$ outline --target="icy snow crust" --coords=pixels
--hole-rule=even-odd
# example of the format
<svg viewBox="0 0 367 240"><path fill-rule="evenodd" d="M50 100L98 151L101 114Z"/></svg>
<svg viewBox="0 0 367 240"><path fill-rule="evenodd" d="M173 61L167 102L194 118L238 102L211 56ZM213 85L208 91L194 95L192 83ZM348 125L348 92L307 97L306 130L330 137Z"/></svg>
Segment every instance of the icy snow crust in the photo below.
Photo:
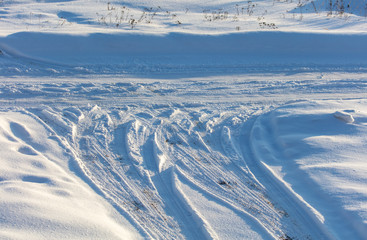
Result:
<svg viewBox="0 0 367 240"><path fill-rule="evenodd" d="M327 1L196 1L123 1L6 1L0 1L0 201L0 239L364 239L367 235L367 98L367 45L365 1Z"/></svg>

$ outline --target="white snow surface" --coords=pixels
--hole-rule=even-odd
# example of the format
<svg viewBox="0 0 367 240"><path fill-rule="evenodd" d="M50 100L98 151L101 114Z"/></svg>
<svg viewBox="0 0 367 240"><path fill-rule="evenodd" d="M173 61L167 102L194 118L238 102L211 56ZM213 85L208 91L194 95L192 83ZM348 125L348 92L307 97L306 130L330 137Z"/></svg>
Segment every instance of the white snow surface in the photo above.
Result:
<svg viewBox="0 0 367 240"><path fill-rule="evenodd" d="M0 239L304 239L367 239L367 44L367 6L364 0L349 1L303 0L203 1L154 0L150 1L22 0L16 1L2 0L0 7Z"/></svg>
<svg viewBox="0 0 367 240"><path fill-rule="evenodd" d="M138 239L139 235L127 221L123 219L97 194L75 175L80 169L72 167L77 161L65 141L58 136L37 119L21 111L0 112L1 132L1 157L0 184L1 197L0 201L1 221L1 228L0 235L2 239L120 239L122 235L130 239Z"/></svg>
<svg viewBox="0 0 367 240"><path fill-rule="evenodd" d="M284 106L262 116L257 119L251 132L252 148L264 171L268 171L276 181L285 186L286 191L294 194L300 204L317 217L316 222L320 223L332 230L332 233L340 238L355 239L361 239L366 236L367 210L366 170L367 117L366 101L335 101L298 103ZM343 110L349 114L339 112Z"/></svg>

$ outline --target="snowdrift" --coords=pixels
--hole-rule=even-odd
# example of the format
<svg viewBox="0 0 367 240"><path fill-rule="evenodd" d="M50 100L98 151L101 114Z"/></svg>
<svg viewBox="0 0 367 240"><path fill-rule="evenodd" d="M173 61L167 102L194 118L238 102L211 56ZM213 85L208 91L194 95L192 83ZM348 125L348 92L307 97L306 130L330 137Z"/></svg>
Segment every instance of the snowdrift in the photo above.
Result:
<svg viewBox="0 0 367 240"><path fill-rule="evenodd" d="M251 132L252 148L254 155L258 160L263 171L273 176L273 180L283 188L285 193L297 198L298 206L291 210L305 209L307 214L314 217L316 224L326 226L332 238L343 239L364 239L367 234L367 194L365 185L367 181L366 173L367 139L367 116L366 101L361 100L353 101L329 101L303 102L295 104L287 105L269 113L261 116L256 121Z"/></svg>
<svg viewBox="0 0 367 240"><path fill-rule="evenodd" d="M0 210L1 220L0 239L119 239L123 238L130 239L140 239L139 235L129 223L115 212L116 211L99 196L84 182L78 177L82 177L70 153L66 153L64 142L55 133L27 114L20 112L0 112L0 141L1 145L0 152L2 156L0 174Z"/></svg>

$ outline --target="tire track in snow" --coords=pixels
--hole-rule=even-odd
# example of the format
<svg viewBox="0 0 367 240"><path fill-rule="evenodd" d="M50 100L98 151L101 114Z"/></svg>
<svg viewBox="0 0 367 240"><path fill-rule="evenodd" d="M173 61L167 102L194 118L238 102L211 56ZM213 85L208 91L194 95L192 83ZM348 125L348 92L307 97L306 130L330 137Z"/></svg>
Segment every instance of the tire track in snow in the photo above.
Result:
<svg viewBox="0 0 367 240"><path fill-rule="evenodd" d="M152 239L152 237L145 227L142 226L140 222L136 220L136 216L129 214L131 207L127 206L123 201L121 205L121 200L129 199L129 196L133 196L130 184L123 175L116 171L115 166L108 157L108 148L104 148L101 139L90 137L96 135L92 133L100 128L104 125L97 121L96 125L88 125L94 122L89 122L90 119L86 119L88 124L84 125L79 122L79 129L73 127L71 133L66 133L60 124L60 120L56 121L53 121L56 117L48 118L53 115L48 114L44 116L39 113L34 113L42 117L42 124L52 131L57 139L71 152L72 156L69 163L70 170L86 182L94 191L107 200L116 211L130 221L131 224L139 231L141 235ZM58 115L58 118L66 120L63 116ZM107 180L106 182L101 182L100 179ZM106 120L111 120L107 116ZM75 131L81 131L77 134ZM123 187L118 187L117 185L121 185ZM64 115L65 116L70 117L70 115ZM112 185L116 187L108 187Z"/></svg>
<svg viewBox="0 0 367 240"><path fill-rule="evenodd" d="M286 214L296 221L301 231L297 231L303 234L308 234L307 238L312 237L312 239L334 239L331 235L306 205L285 186L262 164L262 159L257 150L252 143L252 141L255 137L256 125L258 122L259 117L254 118L248 121L248 122L242 130L242 135L240 141L241 146L243 146L242 151L246 163L251 171L266 189L267 193L275 204L280 205L286 212Z"/></svg>
<svg viewBox="0 0 367 240"><path fill-rule="evenodd" d="M174 238L179 239L184 238L180 232L184 226L190 225L184 234L199 239L203 238L201 233L192 234L189 232L197 227L192 224L190 219L186 219L181 226L179 231L176 221L181 222L184 217L186 211L182 210L176 211L183 205L180 203L175 203L179 200L172 200L173 191L170 187L165 185L165 181L170 182L168 172L160 173L156 163L157 159L153 154L155 145L152 141L154 134L148 134L153 126L145 125L144 119L140 119L144 122L138 120L134 120L124 124L118 128L121 132L115 135L117 141L118 155L124 159L124 162L137 172L137 177L132 178L131 174L124 174L123 168L116 168L112 159L112 155L117 149L110 149L108 141L101 136L95 139L99 132L109 132L102 129L106 126L99 121L93 122L85 131L83 135L87 136L91 135L95 138L86 138L88 145L78 147L86 150L90 155L94 155L95 159L91 162L87 162L90 175L89 177L104 194L106 198L122 209L140 226L145 230L148 236L159 239L167 239ZM125 204L126 201L134 202L138 211L131 211ZM158 201L153 201L140 192L143 192L154 197L157 192ZM173 215L166 215L167 212Z"/></svg>
<svg viewBox="0 0 367 240"><path fill-rule="evenodd" d="M123 158L126 164L132 168L137 170L139 178L134 178L117 163L113 160L118 156L111 157L114 153L109 147L110 142L100 139L101 141L94 141L94 145L84 148L99 156L89 167L92 174L97 176L92 176L94 180L102 191L109 194L107 197L126 213L139 227L143 229L147 237L157 239L169 239L177 236L176 224L166 217L165 212L160 209L160 201L153 201L149 198L155 194L150 192L151 186L149 178L146 178L144 169L140 171L143 166L137 166L131 157L129 146L135 144L136 154L141 154L138 150L145 143L145 139L137 139L137 142L126 143L127 135L134 129L125 126L117 147L125 150L120 150L127 154ZM104 126L97 121L96 125L92 127L93 131L98 131L99 128ZM110 155L110 158L104 156Z"/></svg>
<svg viewBox="0 0 367 240"><path fill-rule="evenodd" d="M153 174L151 177L152 182L154 183L154 187L162 198L165 205L165 209L169 215L173 216L178 222L182 227L183 234L189 239L206 239L208 234L206 233L189 218L190 216L186 213L190 213L190 209L187 209L187 205L183 202L180 197L176 195L178 191L175 191L174 183L174 179L172 173L172 167L160 173L159 165L159 161L156 148L158 148L156 140L155 133L149 137L147 141L143 147L144 155L144 161L147 165L148 169L152 170Z"/></svg>
<svg viewBox="0 0 367 240"><path fill-rule="evenodd" d="M146 162L144 147L149 142L151 135L151 127L141 119L142 121L136 119L125 124L123 138L118 139L120 145L116 151L124 151L126 154L126 158L129 162L130 168L138 174L134 177L129 173L130 181L139 182L140 185L135 185L135 193L142 206L147 212L149 215L146 219L147 228L158 238L163 239L173 237L177 238L181 235L177 233L178 226L174 219L169 218L164 210L164 201L156 188L151 176L155 174L150 167L149 162Z"/></svg>
<svg viewBox="0 0 367 240"><path fill-rule="evenodd" d="M206 198L210 201L213 201L228 209L232 211L245 221L247 223L252 226L252 228L256 229L256 232L260 234L264 239L275 239L276 237L257 219L250 214L239 208L235 206L231 203L216 194L202 188L198 186L191 180L177 167L175 169L175 178L189 186L194 190L202 194Z"/></svg>
<svg viewBox="0 0 367 240"><path fill-rule="evenodd" d="M201 113L207 115L204 119L199 119L206 127L202 129L196 129L186 113L174 116L164 114L157 118L158 112L147 110L148 114L139 114L133 109L128 109L122 114L112 114L96 107L93 114L85 113L83 118L78 124L78 133L71 133L69 138L78 142L75 147L82 158L79 164L84 171L86 176L98 192L104 197L144 235L148 238L166 239L171 238L188 238L203 239L208 238L210 229L206 229L205 223L198 214L194 221L192 217L195 212L183 197L179 190L175 181L175 176L186 176L191 182L189 186L199 192L204 193L207 198L214 199L222 206L236 213L243 219L256 226L270 238L280 237L282 232L288 232L292 227L285 227L280 215L275 208L267 203L267 198L260 187L254 187L258 183L256 179L262 179L262 175L254 170L243 151L237 150L236 146L242 146L243 141L235 142L226 121L212 121L213 117L224 119L215 112ZM219 179L239 184L231 186L217 184ZM166 162L160 161L163 154ZM237 112L233 112L227 116L233 116ZM159 111L166 111L167 106ZM60 127L52 126L61 131ZM269 183L263 185L269 188ZM91 156L89 160L84 156ZM194 228L196 232L189 232Z"/></svg>
<svg viewBox="0 0 367 240"><path fill-rule="evenodd" d="M191 133L185 129L178 127L177 131L180 133L179 142L170 140L163 151L170 158L175 160L174 165L175 169L180 168L182 173L188 176L192 176L191 182L195 184L197 189L213 194L231 206L231 208L239 209L247 216L256 216L255 220L264 225L264 229L275 236L282 236L283 231L279 229L279 226L274 225L274 222L279 222L279 214L276 209L268 204L266 198L263 194L260 188L256 187L257 182L253 183L252 176L248 176L249 172L237 166L234 162L239 161L238 156L235 156L230 151L236 152L232 147L227 146L228 156L211 147L218 140L223 145L227 145L222 141L227 142L230 140L222 140L223 134L218 134L214 132L213 135L208 138L210 145L197 145L197 132ZM171 134L171 124L166 126L162 126L162 131L158 131L159 141L164 143L166 139L177 139L177 136ZM223 122L214 128L223 133L222 128ZM226 185L229 178L236 185ZM221 185L220 179L224 180L225 185ZM232 160L233 156L237 160Z"/></svg>

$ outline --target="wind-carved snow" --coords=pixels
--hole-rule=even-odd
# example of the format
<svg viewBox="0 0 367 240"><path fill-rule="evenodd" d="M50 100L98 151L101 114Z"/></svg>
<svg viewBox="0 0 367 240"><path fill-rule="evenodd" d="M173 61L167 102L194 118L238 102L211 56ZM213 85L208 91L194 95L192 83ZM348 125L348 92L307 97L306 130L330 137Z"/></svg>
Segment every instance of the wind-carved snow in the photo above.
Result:
<svg viewBox="0 0 367 240"><path fill-rule="evenodd" d="M367 197L365 189L366 177L365 152L366 146L366 102L357 100L340 102L332 101L295 104L283 107L258 118L255 123L252 132L252 148L258 161L263 165L262 170L271 174L274 178L275 183L268 183L279 185L293 198L297 198L294 202L300 205L292 208L304 212L303 216L314 216L313 220L316 226L320 226L321 231L328 229L328 238L337 238L363 239L367 234L366 230L367 210L365 204ZM336 110L341 108L354 109L347 112L353 112L354 117L344 111Z"/></svg>
<svg viewBox="0 0 367 240"><path fill-rule="evenodd" d="M354 121L354 119L352 115L351 114L340 111L336 111L334 114L334 117L344 122L349 123L353 123Z"/></svg>
<svg viewBox="0 0 367 240"><path fill-rule="evenodd" d="M0 192L0 238L9 239L291 239L365 239L367 226L366 193L366 122L367 63L366 6L364 0L348 1L327 0L303 1L229 1L128 0L123 2L74 0L60 1L0 1Z"/></svg>
<svg viewBox="0 0 367 240"><path fill-rule="evenodd" d="M74 174L78 169L69 169L72 156L64 151L68 149L54 131L50 129L41 121L28 112L0 112L0 134L2 165L0 172L0 189L1 195L0 206L2 219L0 235L2 239L47 239L51 238L67 239L71 238L86 239L98 238L111 239L120 239L120 235L133 239L140 239L139 235L127 221L116 213L107 203Z"/></svg>

